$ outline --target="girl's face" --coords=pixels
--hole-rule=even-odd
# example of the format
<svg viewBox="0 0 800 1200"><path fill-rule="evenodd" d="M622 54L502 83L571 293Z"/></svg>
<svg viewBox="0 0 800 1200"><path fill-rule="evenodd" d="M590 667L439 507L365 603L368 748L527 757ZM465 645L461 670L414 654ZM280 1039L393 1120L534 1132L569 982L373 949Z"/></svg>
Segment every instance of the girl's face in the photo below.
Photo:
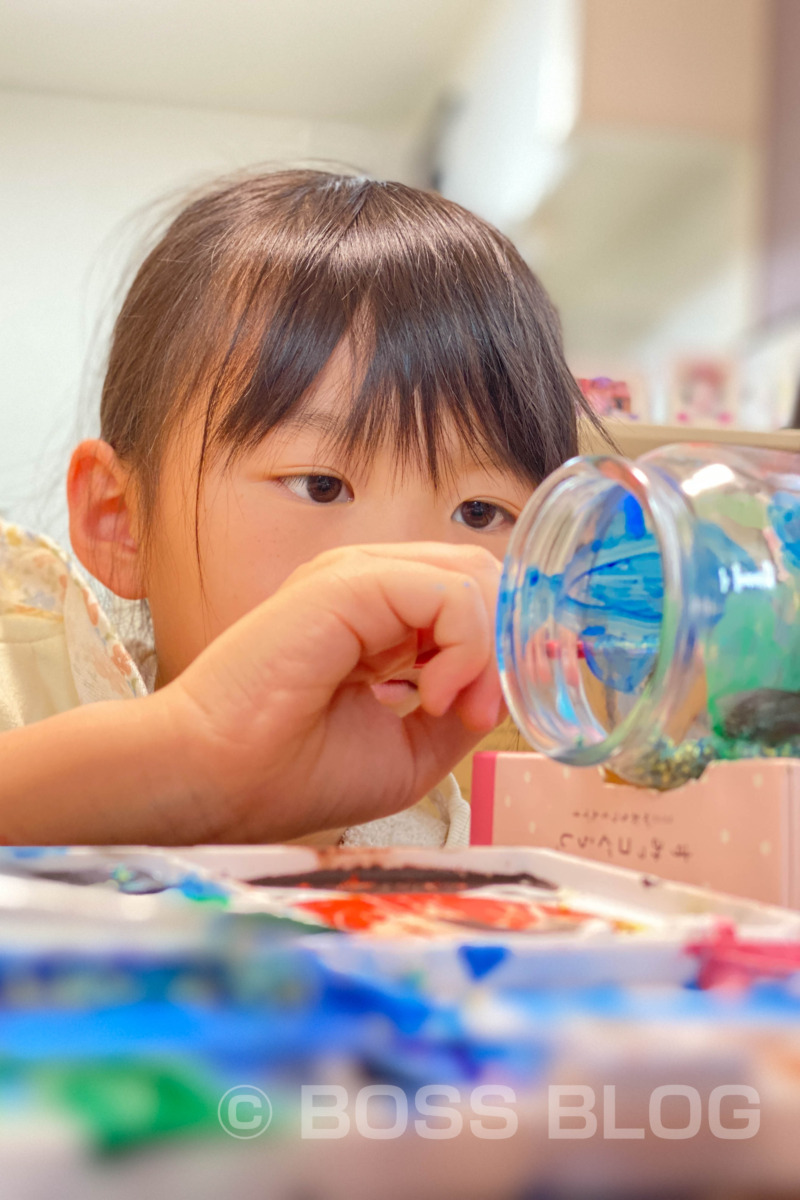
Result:
<svg viewBox="0 0 800 1200"><path fill-rule="evenodd" d="M323 375L301 420L288 419L255 448L239 455L229 467L213 459L204 472L196 537L194 504L200 432L183 434L168 451L162 465L154 526L150 531L143 589L149 602L155 634L160 686L178 675L215 636L273 594L296 568L327 549L355 544L430 541L482 545L502 559L514 523L532 490L528 481L488 464L480 465L455 445L437 492L425 475L411 469L400 473L390 446L378 453L364 466L346 468L341 458L323 449L337 418L341 368L333 364ZM416 705L414 670L374 688L377 698L403 715Z"/></svg>

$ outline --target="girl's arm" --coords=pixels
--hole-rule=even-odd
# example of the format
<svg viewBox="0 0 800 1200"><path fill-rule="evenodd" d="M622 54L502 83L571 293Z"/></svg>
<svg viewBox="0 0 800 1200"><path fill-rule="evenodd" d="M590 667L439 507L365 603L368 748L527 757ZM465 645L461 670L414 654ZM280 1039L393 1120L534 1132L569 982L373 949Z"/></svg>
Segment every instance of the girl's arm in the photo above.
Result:
<svg viewBox="0 0 800 1200"><path fill-rule="evenodd" d="M493 658L493 621L500 567L491 554L471 547L419 544L357 547L328 552L295 572L277 593L217 638L179 678L148 698L92 704L0 735L0 837L10 843L189 843L195 841L277 841L386 816L414 803L439 781L499 718L502 697ZM436 649L419 674L420 709L402 720L377 703L368 686L413 665L422 638Z"/></svg>
<svg viewBox="0 0 800 1200"><path fill-rule="evenodd" d="M145 841L168 844L193 842L196 833L205 833L200 808L195 829L190 819L202 792L166 692L140 699L94 703L0 734L0 839L4 844L135 843ZM172 824L172 814L180 813L179 825Z"/></svg>

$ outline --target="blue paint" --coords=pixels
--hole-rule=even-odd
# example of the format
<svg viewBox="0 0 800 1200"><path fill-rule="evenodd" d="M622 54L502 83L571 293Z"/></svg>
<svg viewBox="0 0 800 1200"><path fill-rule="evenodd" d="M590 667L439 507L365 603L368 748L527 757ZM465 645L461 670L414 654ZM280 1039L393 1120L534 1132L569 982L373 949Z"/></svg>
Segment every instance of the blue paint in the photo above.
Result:
<svg viewBox="0 0 800 1200"><path fill-rule="evenodd" d="M461 946L458 951L459 957L467 968L471 977L477 980L485 977L507 958L510 952L507 948L501 945L490 945Z"/></svg>
<svg viewBox="0 0 800 1200"><path fill-rule="evenodd" d="M213 880L194 875L187 875L178 886L183 895L194 901L226 901L230 895L230 890Z"/></svg>
<svg viewBox="0 0 800 1200"><path fill-rule="evenodd" d="M767 509L767 517L782 545L786 566L800 571L800 498L795 494L779 490L773 497Z"/></svg>
<svg viewBox="0 0 800 1200"><path fill-rule="evenodd" d="M498 659L501 671L507 669L502 636L513 616L518 622L523 645L544 629L548 638L559 638L559 631L567 631L582 641L587 669L606 687L621 694L639 693L656 667L664 612L665 584L659 541L648 527L640 503L620 486L612 489L596 518L589 540L577 549L561 573L543 574L539 563L526 568L520 587L510 588L507 574L500 595L497 618ZM693 525L694 541L687 549L685 590L703 598L702 611L696 617L702 637L710 633L723 616L726 600L720 582L736 563L740 572L757 571L761 565L714 522L697 518ZM800 499L778 492L773 505L773 525L787 550L787 558L800 568ZM571 723L579 724L559 670L554 670L557 714Z"/></svg>
<svg viewBox="0 0 800 1200"><path fill-rule="evenodd" d="M554 579L556 623L574 631L583 643L587 668L605 685L616 691L628 694L639 690L655 666L663 613L664 585L661 558L656 539L646 527L642 510L635 498L618 492L610 503L604 537L595 539L578 550L562 575Z"/></svg>
<svg viewBox="0 0 800 1200"><path fill-rule="evenodd" d="M16 847L8 847L2 849L2 854L14 859L23 860L30 860L48 857L51 855L65 855L69 847L41 846L18 846Z"/></svg>
<svg viewBox="0 0 800 1200"><path fill-rule="evenodd" d="M627 537L633 540L639 540L645 536L647 532L644 514L640 505L633 495L626 494L623 503L623 509L625 520L625 532Z"/></svg>
<svg viewBox="0 0 800 1200"><path fill-rule="evenodd" d="M573 706L566 687L562 678L558 678L556 682L556 697L555 701L557 714L563 719L574 725L578 725L578 718Z"/></svg>
<svg viewBox="0 0 800 1200"><path fill-rule="evenodd" d="M665 591L662 560L657 538L648 528L640 503L620 487L613 490L591 541L579 547L562 573L548 576L531 567L517 596L502 595L497 629L501 631L509 608L519 607L523 638L532 637L541 627L568 630L583 642L587 667L605 686L626 695L640 691L655 667L659 650ZM703 624L709 631L722 616L725 601L720 591L720 568L737 562L743 571L757 570L757 563L717 525L710 521L695 521L695 540L691 557L691 590L704 596ZM797 537L797 553L800 566L800 505L794 498L789 520L780 520L785 536ZM575 716L565 690L559 687L556 699L558 712L567 719ZM599 526L604 536L595 536Z"/></svg>
<svg viewBox="0 0 800 1200"><path fill-rule="evenodd" d="M658 638L633 647L618 644L612 639L608 639L605 643L595 644L584 643L584 651L587 665L592 674L612 690L625 694L630 694L639 690L655 666L659 645Z"/></svg>

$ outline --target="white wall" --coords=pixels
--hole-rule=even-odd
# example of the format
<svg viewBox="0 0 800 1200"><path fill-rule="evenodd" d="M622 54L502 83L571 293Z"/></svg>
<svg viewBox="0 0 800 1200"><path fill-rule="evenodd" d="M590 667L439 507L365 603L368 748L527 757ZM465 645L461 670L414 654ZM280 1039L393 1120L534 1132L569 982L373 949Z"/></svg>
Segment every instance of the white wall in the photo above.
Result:
<svg viewBox="0 0 800 1200"><path fill-rule="evenodd" d="M70 449L78 437L95 432L100 380L96 373L113 313L114 294L135 246L147 229L149 218L135 215L162 195L250 164L268 162L276 165L326 159L388 177L414 180L412 133L241 113L95 100L0 90L0 514L65 541L66 523L63 482ZM95 375L86 369L92 344Z"/></svg>
<svg viewBox="0 0 800 1200"><path fill-rule="evenodd" d="M579 0L501 0L488 11L489 19L476 34L471 54L466 55L452 86L458 101L440 145L442 192L507 231L531 215L544 195L554 186L563 170L563 144L571 131L578 113L579 91L581 12Z"/></svg>
<svg viewBox="0 0 800 1200"><path fill-rule="evenodd" d="M454 81L455 106L441 132L440 163L443 192L499 224L516 242L561 311L569 362L580 373L607 375L652 382L653 416L664 420L669 376L674 359L688 353L735 353L754 316L762 176L760 149L767 73L766 42L768 7L762 0L497 0Z"/></svg>

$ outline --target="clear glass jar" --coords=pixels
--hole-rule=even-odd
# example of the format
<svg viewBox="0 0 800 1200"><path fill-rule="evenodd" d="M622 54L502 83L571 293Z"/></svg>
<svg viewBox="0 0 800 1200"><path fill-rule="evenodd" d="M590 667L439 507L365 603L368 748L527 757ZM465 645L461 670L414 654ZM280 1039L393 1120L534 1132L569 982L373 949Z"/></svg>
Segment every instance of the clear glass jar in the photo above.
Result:
<svg viewBox="0 0 800 1200"><path fill-rule="evenodd" d="M571 765L604 764L612 775L641 786L667 789L698 777L711 759L800 755L800 455L743 448L686 444L661 448L633 462L609 455L573 459L542 483L517 522L506 559L498 608L497 651L505 697L518 727L534 748Z"/></svg>

